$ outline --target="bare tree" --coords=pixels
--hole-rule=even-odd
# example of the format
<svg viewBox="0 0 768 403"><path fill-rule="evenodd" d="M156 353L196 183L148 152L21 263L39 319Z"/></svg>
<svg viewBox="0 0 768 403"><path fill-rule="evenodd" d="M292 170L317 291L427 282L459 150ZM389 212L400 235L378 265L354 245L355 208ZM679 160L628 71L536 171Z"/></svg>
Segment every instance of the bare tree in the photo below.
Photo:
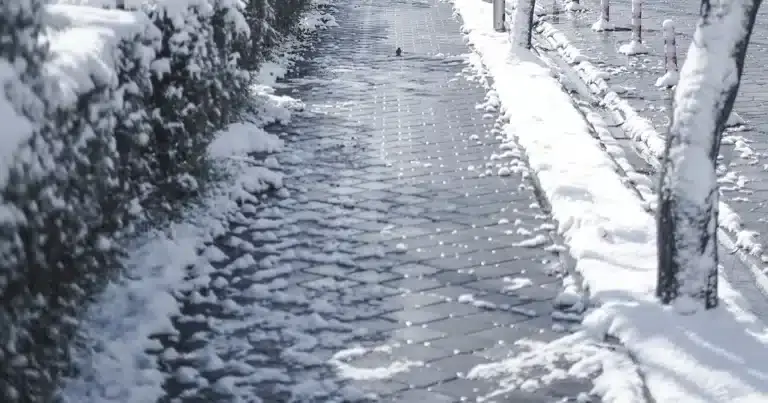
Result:
<svg viewBox="0 0 768 403"><path fill-rule="evenodd" d="M703 301L707 310L718 305L717 288L718 266L717 237L717 224L719 193L716 180L716 162L724 129L738 92L748 45L761 0L702 0L699 21L680 75L674 98L674 110L662 163L657 219L658 223L658 272L657 295L663 303L669 303L683 296Z"/></svg>

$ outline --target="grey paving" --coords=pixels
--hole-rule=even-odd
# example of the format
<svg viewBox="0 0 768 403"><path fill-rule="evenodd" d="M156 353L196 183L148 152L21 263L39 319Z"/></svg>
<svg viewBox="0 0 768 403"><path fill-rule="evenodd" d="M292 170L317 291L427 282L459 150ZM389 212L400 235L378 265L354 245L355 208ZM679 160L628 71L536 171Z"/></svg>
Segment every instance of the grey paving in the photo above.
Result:
<svg viewBox="0 0 768 403"><path fill-rule="evenodd" d="M643 38L650 49L650 54L630 57L618 53L619 46L630 41L631 0L611 0L611 20L619 30L608 32L593 32L590 27L599 18L599 0L581 0L587 11L576 13L566 13L561 0L542 3L550 14L547 20L564 33L575 46L597 66L610 73L609 83L617 90L626 89L622 94L642 115L650 119L659 133L664 133L669 120L669 93L655 88L654 83L664 72L663 40L661 26L664 19L674 20L677 29L678 57L681 67L695 28L700 2L696 0L661 0L647 1L643 6ZM720 171L721 177L730 176L721 186L722 198L741 217L747 228L762 234L761 240L765 249L768 238L768 207L767 203L768 175L765 162L768 151L768 116L765 112L768 105L768 74L765 69L768 58L768 7L761 8L750 44L742 84L734 109L748 124L738 132L732 132L723 144Z"/></svg>
<svg viewBox="0 0 768 403"><path fill-rule="evenodd" d="M552 320L553 298L557 295L563 270L558 255L549 251L551 220L539 205L532 185L519 175L497 176L492 154L498 152L497 117L475 108L486 96L482 85L464 78L466 48L450 6L436 0L340 0L335 14L342 27L322 32L318 43L280 90L305 102L305 109L288 124L269 128L287 140L286 151L276 156L285 172L287 193L244 199L241 212L209 247L213 267L190 267L190 282L198 286L179 295L185 308L168 335L159 335L161 364L172 375L166 386L166 402L327 402L334 401L447 402L472 401L496 388L492 381L467 379L466 374L472 367L518 353L513 342L525 339L547 341L561 337L573 324ZM349 380L327 361L338 351L357 345L364 347L389 346L340 360L357 368L381 368L398 361L419 361L425 364L383 379ZM514 391L498 397L495 401L522 402L572 401L591 390L590 379L577 379L532 392ZM531 285L511 291L503 289L513 278L529 278ZM466 303L460 297L469 294L494 304L497 309ZM527 248L515 244L540 234L546 236L546 243ZM349 388L379 395L353 398ZM404 50L403 58L393 56L397 46Z"/></svg>

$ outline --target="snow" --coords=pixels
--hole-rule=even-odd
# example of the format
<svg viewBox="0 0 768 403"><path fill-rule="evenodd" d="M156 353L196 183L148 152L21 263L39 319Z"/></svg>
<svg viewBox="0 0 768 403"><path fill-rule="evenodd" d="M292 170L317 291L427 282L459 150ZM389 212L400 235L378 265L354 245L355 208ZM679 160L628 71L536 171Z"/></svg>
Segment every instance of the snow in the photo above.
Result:
<svg viewBox="0 0 768 403"><path fill-rule="evenodd" d="M628 43L621 45L619 48L619 53L630 56L635 55L641 54L645 54L649 53L649 48L645 44L637 40L633 40Z"/></svg>
<svg viewBox="0 0 768 403"><path fill-rule="evenodd" d="M585 10L585 7L578 1L580 0L568 0L566 6L566 10L569 11L581 11Z"/></svg>
<svg viewBox="0 0 768 403"><path fill-rule="evenodd" d="M114 10L103 10L87 7L65 6L51 6L48 14L53 24L51 28L60 30L52 32L50 42L51 59L46 65L48 74L57 79L58 101L60 105L67 106L74 105L80 95L99 87L116 88L118 84L117 67L120 41L145 30L148 25L148 19L142 19L139 13L122 12Z"/></svg>
<svg viewBox="0 0 768 403"><path fill-rule="evenodd" d="M598 32L614 30L615 26L610 22L606 20L601 17L598 21L594 23L591 27L592 30Z"/></svg>
<svg viewBox="0 0 768 403"><path fill-rule="evenodd" d="M213 161L228 173L229 178L213 187L198 206L184 213L184 220L153 231L125 246L129 252L124 260L125 275L110 285L87 310L81 326L81 343L73 351L73 359L80 373L77 377L65 379L59 394L62 402L97 401L101 402L140 403L155 401L165 393L163 388L166 378L157 356L147 352L157 350L162 346L152 335L175 333L172 318L192 322L209 320L203 316L183 316L179 293L190 292L190 298L198 301L209 300L231 314L246 313L257 320L269 319L270 311L259 304L250 306L240 305L231 298L220 298L210 292L206 297L194 290L206 285L230 294L232 287L221 277L213 277L213 271L223 272L257 264L262 268L255 276L267 276L294 270L289 265L277 264L268 258L256 263L248 253L220 270L213 267L227 257L219 248L209 245L213 238L227 233L230 220L239 218L248 210L246 202L258 202L257 194L269 189L279 189L278 197L290 194L283 186L278 160L271 156L261 161L250 157L249 152L272 153L282 150L283 140L262 130L266 124L288 120L295 111L302 109L302 103L288 97L274 95L274 90L263 83L253 89L259 102L257 119L232 125L218 134L208 150ZM71 75L72 80L64 82L64 87L76 92L93 84L75 71L78 62L104 73L101 79L112 80L109 49L117 30L101 30L104 21L134 29L132 12L89 9L81 15L76 28L69 28L68 12L52 13L50 18L62 29L55 39L60 47L76 50L54 61L56 68ZM285 375L266 368L256 369L243 362L224 360L215 350L194 352L207 365L207 369L234 368L239 375L222 377L212 386L217 392L232 396L242 395L243 379L254 382L264 379L284 379ZM338 325L311 315L299 318L282 317L274 319L303 336L304 328L323 329ZM302 298L278 290L281 284L274 283L263 289L250 288L246 295L252 298L273 298L278 302L288 302ZM292 62L299 58L291 49L299 49L300 43L295 39L276 50L287 55L273 63L286 67L272 77L285 73ZM173 376L180 382L199 386L206 380L191 368L182 367ZM309 380L299 386L306 389L296 393L311 395L324 386ZM289 352L297 360L310 360L297 344ZM158 356L168 359L178 358L181 353L166 349ZM271 227L292 230L296 227L276 219ZM334 24L331 17L304 17ZM218 330L224 331L226 326L233 327L234 323L218 323ZM239 244L245 250L258 251L257 246ZM72 6L56 5L51 8L58 11ZM253 223L254 228L270 224L262 221ZM314 301L313 307L322 308L321 301ZM265 237L276 236L274 232L266 231ZM237 326L249 326L244 321Z"/></svg>
<svg viewBox="0 0 768 403"><path fill-rule="evenodd" d="M528 52L512 48L506 36L493 32L491 25L491 6L471 0L453 0L454 5L464 21L463 31L495 80L494 89L499 96L507 123L503 130L509 142L518 142L526 151L535 175L551 206L553 216L594 302L598 304L584 320L584 330L566 340L587 336L577 344L585 349L592 343L601 343L607 334L617 339L638 364L653 399L659 402L728 403L768 402L768 329L750 310L746 301L725 278L720 277L721 305L717 310L682 315L673 308L661 305L654 296L656 273L656 241L654 217L647 212L641 200L622 183L611 160L592 136L584 119L547 69ZM644 402L639 371L623 354L612 357L602 349L598 354L583 353L576 360L599 356L609 357L597 359L602 370L595 383L595 391L607 402ZM500 386L520 386L519 370L548 361L538 356L502 364L511 381ZM466 296L467 303L475 300Z"/></svg>
<svg viewBox="0 0 768 403"><path fill-rule="evenodd" d="M532 391L562 381L572 382L579 379L587 381L599 371L604 371L602 382L598 383L593 391L601 395L606 402L641 402L637 398L643 394L643 384L642 379L635 366L622 352L617 352L592 339L585 332L579 332L548 343L525 341L519 341L509 348L524 350L502 361L479 365L473 368L467 376L471 379L487 379L500 378L500 387L492 393L482 398L491 399L517 389ZM557 362L567 362L569 367L565 370L552 365ZM588 396L578 396L579 402L591 402Z"/></svg>
<svg viewBox="0 0 768 403"><path fill-rule="evenodd" d="M399 373L408 371L414 367L420 367L425 365L424 361L401 360L396 360L389 363L386 367L366 368L355 367L344 360L362 357L371 352L383 351L385 352L400 345L397 344L392 346L385 345L374 348L368 349L359 346L337 352L331 359L330 363L336 367L342 377L346 379L357 380L375 380L388 379Z"/></svg>
<svg viewBox="0 0 768 403"><path fill-rule="evenodd" d="M678 83L679 79L679 72L672 70L674 71L668 71L655 82L655 87L668 88L674 87Z"/></svg>
<svg viewBox="0 0 768 403"><path fill-rule="evenodd" d="M231 125L217 135L213 142L209 145L208 154L215 158L225 158L235 156L244 156L253 153L274 153L282 150L284 143L279 137L273 134L266 132L260 125L251 123L236 123Z"/></svg>
<svg viewBox="0 0 768 403"><path fill-rule="evenodd" d="M6 59L0 59L0 119L3 123L4 127L2 134L3 147L0 147L0 188L4 187L7 183L9 170L14 158L15 153L20 145L31 137L35 127L14 105L9 99L9 90L13 91L15 86L20 84L18 74L14 67ZM11 221L13 214L0 204L0 223Z"/></svg>

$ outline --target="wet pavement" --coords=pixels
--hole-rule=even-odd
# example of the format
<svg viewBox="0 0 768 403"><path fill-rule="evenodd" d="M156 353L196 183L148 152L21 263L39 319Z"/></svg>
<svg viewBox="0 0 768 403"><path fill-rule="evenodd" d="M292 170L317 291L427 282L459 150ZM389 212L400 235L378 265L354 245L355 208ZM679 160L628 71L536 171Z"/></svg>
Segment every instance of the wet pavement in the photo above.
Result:
<svg viewBox="0 0 768 403"><path fill-rule="evenodd" d="M586 11L576 13L564 12L564 3L560 0L545 4L546 11L552 14L546 19L565 35L597 67L608 73L607 82L621 97L625 99L643 116L650 119L658 133L664 133L669 120L669 93L654 86L656 80L664 74L664 62L662 22L670 18L676 25L679 65L682 66L697 21L700 1L695 0L663 1L647 1L643 6L643 39L650 50L649 54L628 57L618 52L619 47L630 41L631 0L611 0L611 21L618 29L614 31L594 32L590 26L599 19L600 2L596 0L582 1ZM765 250L768 231L768 166L764 162L768 152L768 114L764 113L768 105L768 76L764 67L768 60L768 10L764 6L759 14L748 52L742 84L733 110L746 121L746 126L727 132L724 138L721 154L720 172L722 199L741 217L746 229L762 234L760 241Z"/></svg>
<svg viewBox="0 0 768 403"><path fill-rule="evenodd" d="M517 354L526 349L514 342L557 340L580 318L553 308L565 270L552 239L554 228L526 175L516 172L499 174L500 162L516 161L524 173L524 155L514 150L501 151L496 110L483 105L487 90L471 76L459 24L450 5L434 0L340 0L334 13L341 26L321 33L318 45L279 90L304 102L306 107L288 125L269 128L287 140L286 150L275 157L285 174L285 189L272 195L247 197L227 232L215 239L196 266L190 268L188 282L195 285L178 296L183 303L182 315L174 319L174 329L158 337L164 348L157 351L164 369L173 375L167 383L165 402L327 402L378 401L423 403L473 401L498 389L498 381L468 378L471 368ZM584 399L592 387L589 379L565 379L540 388L516 388L486 401L511 402L560 402ZM402 58L394 55L397 46L403 49Z"/></svg>

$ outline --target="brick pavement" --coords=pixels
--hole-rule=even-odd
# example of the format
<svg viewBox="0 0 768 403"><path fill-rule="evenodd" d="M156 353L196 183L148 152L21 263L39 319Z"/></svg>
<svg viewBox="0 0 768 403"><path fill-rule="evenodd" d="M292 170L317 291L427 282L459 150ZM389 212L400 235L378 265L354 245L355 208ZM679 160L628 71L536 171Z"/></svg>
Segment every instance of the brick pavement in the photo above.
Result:
<svg viewBox="0 0 768 403"><path fill-rule="evenodd" d="M552 244L550 216L540 207L532 185L519 175L499 176L492 155L499 152L495 111L478 110L487 90L462 76L467 50L450 6L436 0L341 0L336 16L342 27L320 33L320 42L281 90L306 102L306 110L289 125L270 128L288 140L287 151L277 156L286 173L286 187L292 196L262 198L260 203L247 202L227 233L217 238L210 247L214 270L191 271L191 281L201 286L182 294L183 315L175 320L176 334L158 336L163 345L161 361L172 376L167 385L167 402L208 402L212 401L321 402L353 400L339 390L350 386L379 394L381 401L422 403L472 401L496 388L493 382L465 378L471 367L516 354L513 342L526 339L546 341L558 338L574 324L553 319L553 300L560 290L563 268ZM508 392L495 400L515 403L573 401L591 390L590 380L571 379L536 390ZM376 380L344 379L339 368L378 368L418 361L423 364ZM334 353L357 344L363 347L389 346L352 353L327 365ZM214 365L211 355L246 365ZM465 303L468 294L492 304ZM268 368L271 375L260 378L249 375ZM403 58L393 56L397 46L404 48ZM316 392L306 387L313 378ZM297 333L296 327L307 327L306 333ZM247 391L235 397L233 390Z"/></svg>
<svg viewBox="0 0 768 403"><path fill-rule="evenodd" d="M655 87L654 83L664 72L663 40L661 26L663 19L672 19L676 24L679 62L681 67L698 18L699 0L668 1L664 0L646 1L643 7L644 40L650 49L650 54L628 57L618 53L619 46L630 41L631 0L611 0L611 20L619 30L607 32L593 32L590 27L599 17L600 4L599 0L581 0L587 11L576 13L565 13L562 0L556 0L552 3L546 2L545 7L550 14L548 21L565 34L574 46L596 66L609 74L608 83L643 116L650 119L657 131L664 134L668 120L668 93ZM768 175L764 157L768 154L768 115L764 112L768 104L768 78L764 67L768 60L768 8L763 7L759 15L748 53L743 81L734 109L748 124L739 131L727 133L724 140L720 170L723 199L742 219L747 229L759 232L762 236L760 240L765 250L768 231Z"/></svg>

